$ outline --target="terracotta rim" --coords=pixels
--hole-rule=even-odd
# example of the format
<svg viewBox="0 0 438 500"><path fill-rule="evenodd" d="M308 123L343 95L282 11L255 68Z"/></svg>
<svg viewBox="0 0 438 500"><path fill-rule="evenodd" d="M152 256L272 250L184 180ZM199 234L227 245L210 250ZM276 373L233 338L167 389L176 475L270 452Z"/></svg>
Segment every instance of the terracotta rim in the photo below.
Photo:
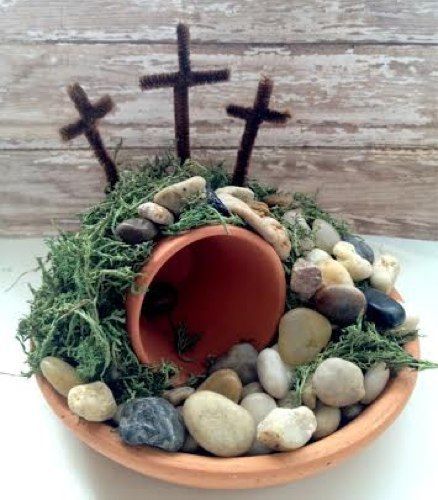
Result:
<svg viewBox="0 0 438 500"><path fill-rule="evenodd" d="M356 453L382 433L396 418L404 408L415 386L417 375L416 371L404 370L388 384L383 394L352 422L330 436L292 452L262 456L231 458L226 459L178 453L167 453L148 447L130 447L123 444L114 429L104 424L86 422L71 413L64 398L58 394L42 376L37 376L37 382L47 402L62 421L79 439L96 451L122 465L144 475L176 484L209 489L236 489L264 487L292 482L323 471L336 465L343 460ZM407 351L415 357L419 357L419 341L415 340L406 345Z"/></svg>

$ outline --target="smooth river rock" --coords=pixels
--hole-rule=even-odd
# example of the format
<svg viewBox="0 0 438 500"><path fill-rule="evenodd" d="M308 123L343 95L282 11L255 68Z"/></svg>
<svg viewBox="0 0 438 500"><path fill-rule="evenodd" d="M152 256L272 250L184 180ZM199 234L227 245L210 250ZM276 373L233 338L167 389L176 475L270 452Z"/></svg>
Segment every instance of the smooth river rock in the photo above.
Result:
<svg viewBox="0 0 438 500"><path fill-rule="evenodd" d="M388 382L390 376L390 372L387 367L385 362L378 362L369 368L366 372L364 378L365 396L361 399L361 403L368 405L374 401L382 392L385 388Z"/></svg>
<svg viewBox="0 0 438 500"><path fill-rule="evenodd" d="M351 235L347 234L342 236L343 241L345 241L353 245L357 253L358 254L372 264L373 264L375 259L375 255L373 250L370 245L365 242L362 238L356 235Z"/></svg>
<svg viewBox="0 0 438 500"><path fill-rule="evenodd" d="M317 264L321 272L322 284L326 286L333 285L347 285L354 286L354 282L348 270L339 262L331 258L320 262Z"/></svg>
<svg viewBox="0 0 438 500"><path fill-rule="evenodd" d="M148 397L131 400L125 403L122 411L118 430L122 440L129 445L147 445L173 452L180 450L183 445L185 438L185 430L182 418L178 411L164 398L154 397Z"/></svg>
<svg viewBox="0 0 438 500"><path fill-rule="evenodd" d="M290 386L292 375L282 360L279 353L275 350L271 348L266 348L260 352L257 362L257 366L259 381L266 392L276 399L281 399L286 396Z"/></svg>
<svg viewBox="0 0 438 500"><path fill-rule="evenodd" d="M361 414L365 406L359 403L356 403L351 405L346 406L341 409L342 419L343 417L344 421L349 422L354 419Z"/></svg>
<svg viewBox="0 0 438 500"><path fill-rule="evenodd" d="M347 285L330 285L319 290L314 297L314 301L315 309L330 320L333 323L339 326L347 326L355 323L360 316L364 313L366 306L366 300L364 294L357 288Z"/></svg>
<svg viewBox="0 0 438 500"><path fill-rule="evenodd" d="M257 428L257 440L275 451L291 451L299 448L303 446L309 441L317 427L316 417L311 410L304 406L302 406L294 409L280 408L273 409L264 420L260 422Z"/></svg>
<svg viewBox="0 0 438 500"><path fill-rule="evenodd" d="M251 394L259 393L263 393L264 391L260 383L258 382L251 382L243 387L242 394L242 399Z"/></svg>
<svg viewBox="0 0 438 500"><path fill-rule="evenodd" d="M341 239L338 232L332 225L321 219L315 219L312 225L312 230L314 234L315 238L315 243L316 247L325 251L331 255L333 248L337 242Z"/></svg>
<svg viewBox="0 0 438 500"><path fill-rule="evenodd" d="M187 398L195 392L194 388L187 386L178 387L173 389L167 390L163 392L162 396L170 402L174 406L178 406L182 404Z"/></svg>
<svg viewBox="0 0 438 500"><path fill-rule="evenodd" d="M369 261L364 258L357 253L354 245L345 241L340 241L333 247L333 254L336 256L337 260L349 273L354 282L360 282L370 277L372 273L373 268Z"/></svg>
<svg viewBox="0 0 438 500"><path fill-rule="evenodd" d="M340 408L319 404L315 411L315 415L317 422L317 426L316 430L313 435L313 439L320 439L325 437L331 434L337 430L340 424L341 418L341 412Z"/></svg>
<svg viewBox="0 0 438 500"><path fill-rule="evenodd" d="M258 351L249 343L241 343L233 346L226 355L219 357L210 368L210 373L221 369L228 368L234 370L239 376L243 384L248 384L257 380L257 363Z"/></svg>
<svg viewBox="0 0 438 500"><path fill-rule="evenodd" d="M74 367L59 358L51 356L47 356L41 360L40 367L42 373L45 378L57 392L65 397L67 397L70 390L74 387L83 383L78 376Z"/></svg>
<svg viewBox="0 0 438 500"><path fill-rule="evenodd" d="M298 407L301 406L300 399L298 393L294 390L292 390L287 393L285 397L279 400L278 401L278 407L285 408L293 409Z"/></svg>
<svg viewBox="0 0 438 500"><path fill-rule="evenodd" d="M332 332L332 328L330 322L323 316L314 310L302 307L290 310L280 319L279 328L279 337L278 341L279 351L282 360L288 364L295 365L305 364L313 360L320 351L326 346L330 339Z"/></svg>
<svg viewBox="0 0 438 500"><path fill-rule="evenodd" d="M166 208L153 202L145 202L139 206L138 211L139 216L152 222L161 225L170 225L174 223L174 215Z"/></svg>
<svg viewBox="0 0 438 500"><path fill-rule="evenodd" d="M364 377L359 367L348 361L338 358L328 358L321 363L317 368L312 378L317 398L328 406L342 407L359 402L365 396Z"/></svg>
<svg viewBox="0 0 438 500"><path fill-rule="evenodd" d="M153 199L154 202L165 207L175 214L179 215L189 199L197 196L201 197L206 195L206 180L200 176L195 176L180 182L169 186L156 193Z"/></svg>
<svg viewBox="0 0 438 500"><path fill-rule="evenodd" d="M217 456L232 457L245 454L250 448L254 440L256 429L254 419L248 411L222 395L209 391L199 391L188 398L184 403L183 412L184 421L190 433L199 444L203 448Z"/></svg>
<svg viewBox="0 0 438 500"><path fill-rule="evenodd" d="M406 318L406 314L402 305L381 291L370 287L365 290L364 292L367 303L366 310L366 319L375 323L378 328L383 329L391 329L403 324Z"/></svg>
<svg viewBox="0 0 438 500"><path fill-rule="evenodd" d="M249 412L253 418L256 425L262 421L271 411L277 407L277 405L274 399L268 395L263 393L256 393L246 396L241 402L241 406ZM257 455L267 454L271 452L270 448L254 439L251 447L246 454L252 456Z"/></svg>
<svg viewBox="0 0 438 500"><path fill-rule="evenodd" d="M213 373L198 387L197 391L211 391L222 395L236 403L240 400L242 392L242 383L236 372L230 369L221 369Z"/></svg>
<svg viewBox="0 0 438 500"><path fill-rule="evenodd" d="M154 223L148 220L139 218L131 218L119 223L115 230L115 234L124 242L131 245L139 244L153 239L158 234L158 230Z"/></svg>
<svg viewBox="0 0 438 500"><path fill-rule="evenodd" d="M110 419L117 413L117 405L110 389L105 383L99 381L93 383L78 385L69 390L68 397L68 406L72 412L88 421L97 422L105 421Z"/></svg>
<svg viewBox="0 0 438 500"><path fill-rule="evenodd" d="M307 301L315 294L322 284L322 276L321 271L318 266L309 262L303 258L299 258L293 265L291 273L290 286L293 291L298 294L298 295L302 301Z"/></svg>
<svg viewBox="0 0 438 500"><path fill-rule="evenodd" d="M255 193L249 188L237 186L224 186L226 187L219 188L215 191L218 196L224 194L233 196L246 203L252 202L255 198Z"/></svg>

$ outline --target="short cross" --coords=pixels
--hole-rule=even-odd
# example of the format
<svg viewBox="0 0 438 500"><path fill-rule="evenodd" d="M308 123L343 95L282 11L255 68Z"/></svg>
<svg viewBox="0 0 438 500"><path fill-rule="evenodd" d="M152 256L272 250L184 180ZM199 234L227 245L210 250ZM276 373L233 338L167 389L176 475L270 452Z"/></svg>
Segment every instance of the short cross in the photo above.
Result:
<svg viewBox="0 0 438 500"><path fill-rule="evenodd" d="M82 87L77 83L69 86L67 90L70 98L73 102L80 115L80 119L73 123L65 126L60 129L60 134L63 140L70 140L82 134L86 137L98 160L105 170L107 180L111 190L119 179L116 166L106 150L99 132L97 129L97 121L102 118L113 109L114 104L110 96L106 95L101 98L94 104L91 103Z"/></svg>
<svg viewBox="0 0 438 500"><path fill-rule="evenodd" d="M229 115L246 121L245 127L239 148L233 175L232 184L239 186L244 185L246 181L249 167L249 163L257 134L260 126L263 121L273 122L279 124L285 124L291 115L288 111L282 112L269 109L269 102L273 87L273 81L267 77L262 77L258 84L258 88L253 107L252 108L235 105L229 105L226 109Z"/></svg>
<svg viewBox="0 0 438 500"><path fill-rule="evenodd" d="M193 86L200 85L211 84L229 79L230 74L229 69L205 71L192 71L190 61L190 35L188 26L180 23L177 27L177 36L179 67L179 71L175 72L152 75L145 75L140 78L140 86L142 90L164 87L173 87L174 91L174 103L175 137L178 156L183 162L190 157L189 109L189 97L188 88Z"/></svg>

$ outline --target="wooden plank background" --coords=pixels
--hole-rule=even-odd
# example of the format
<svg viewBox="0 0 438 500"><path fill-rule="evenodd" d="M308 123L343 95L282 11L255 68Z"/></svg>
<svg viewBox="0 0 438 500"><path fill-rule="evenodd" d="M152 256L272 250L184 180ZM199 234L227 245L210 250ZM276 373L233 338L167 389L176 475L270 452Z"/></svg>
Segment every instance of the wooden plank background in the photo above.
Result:
<svg viewBox="0 0 438 500"><path fill-rule="evenodd" d="M180 19L191 23L193 67L206 68L229 66L233 72L231 82L191 90L192 142L195 156L206 161L223 158L231 168L243 123L226 117L224 106L231 101L250 104L260 73L270 73L275 79L273 106L290 108L294 117L285 128L264 127L259 136L253 160L253 174L286 190L318 191L320 202L327 208L346 215L361 232L438 240L438 93L438 3L434 0L375 0L271 0L269 4L247 0L214 1L110 0L91 0L87 2L12 0L0 0L0 235L33 235L53 233L55 225L75 227L75 214L102 197L103 176L81 138L68 145L60 144L56 129L76 115L65 93L65 84L78 80L94 98L109 92L117 102L117 110L101 124L105 140L112 148L122 136L125 148L120 158L130 161L173 147L172 92L166 89L141 94L137 78L143 73L175 70L175 25Z"/></svg>

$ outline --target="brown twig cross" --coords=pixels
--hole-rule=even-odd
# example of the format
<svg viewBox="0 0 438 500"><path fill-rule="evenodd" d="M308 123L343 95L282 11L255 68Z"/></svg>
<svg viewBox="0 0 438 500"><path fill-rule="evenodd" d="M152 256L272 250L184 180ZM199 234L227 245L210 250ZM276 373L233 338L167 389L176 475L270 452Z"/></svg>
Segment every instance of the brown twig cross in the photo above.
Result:
<svg viewBox="0 0 438 500"><path fill-rule="evenodd" d="M70 140L82 134L84 134L99 162L103 166L110 189L113 189L119 178L116 166L114 162L109 155L104 145L100 134L97 128L97 121L102 118L114 108L114 104L110 96L106 95L99 99L96 103L92 104L88 98L86 93L78 83L69 86L67 90L69 96L80 115L80 119L75 122L65 126L60 129L60 134L63 140Z"/></svg>
<svg viewBox="0 0 438 500"><path fill-rule="evenodd" d="M177 27L177 39L178 49L179 71L153 75L145 75L140 78L140 86L142 90L164 87L173 87L174 91L174 103L175 137L178 156L183 162L190 157L189 109L189 97L188 88L193 86L211 84L218 82L229 80L230 74L229 69L216 70L192 71L190 60L190 35L188 26L180 23Z"/></svg>
<svg viewBox="0 0 438 500"><path fill-rule="evenodd" d="M231 104L227 106L226 110L229 115L246 121L245 128L242 137L238 152L232 179L232 185L243 186L247 179L250 159L259 127L263 121L272 122L278 124L285 124L291 115L288 111L282 112L269 109L269 103L273 88L273 81L267 77L262 77L259 82L256 96L253 107L246 107Z"/></svg>

